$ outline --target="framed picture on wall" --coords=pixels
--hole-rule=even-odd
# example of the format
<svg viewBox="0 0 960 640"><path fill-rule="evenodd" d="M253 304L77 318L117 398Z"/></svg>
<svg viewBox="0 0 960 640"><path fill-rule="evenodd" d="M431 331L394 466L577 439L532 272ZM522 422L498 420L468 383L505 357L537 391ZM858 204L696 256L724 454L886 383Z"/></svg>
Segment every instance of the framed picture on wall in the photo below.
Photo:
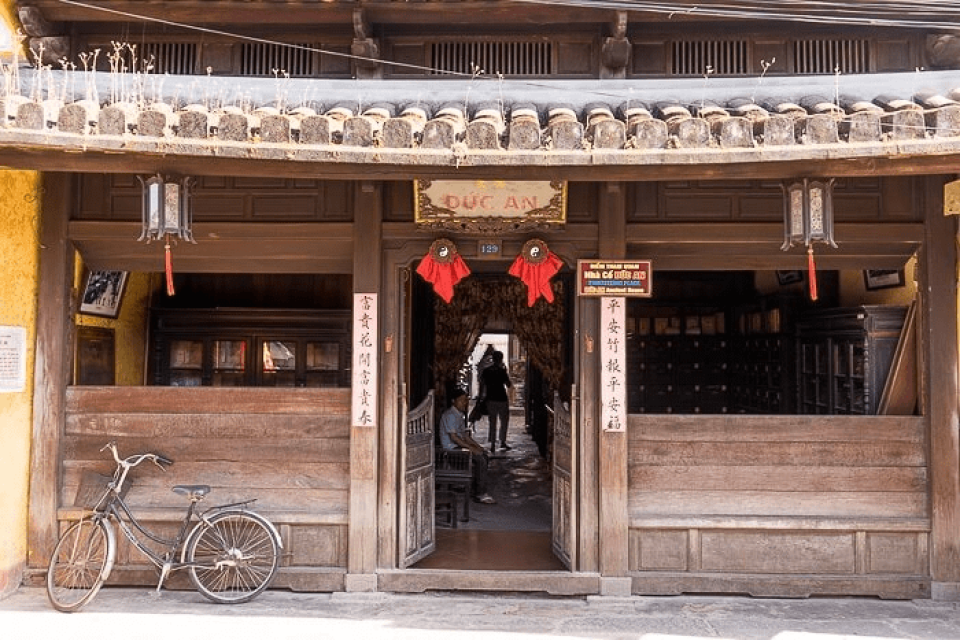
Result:
<svg viewBox="0 0 960 640"><path fill-rule="evenodd" d="M863 270L865 286L866 290L870 291L882 289L900 287L905 286L905 278L904 269L898 270Z"/></svg>
<svg viewBox="0 0 960 640"><path fill-rule="evenodd" d="M127 284L128 272L124 271L90 271L86 277L79 310L81 314L113 318L118 317L123 295Z"/></svg>

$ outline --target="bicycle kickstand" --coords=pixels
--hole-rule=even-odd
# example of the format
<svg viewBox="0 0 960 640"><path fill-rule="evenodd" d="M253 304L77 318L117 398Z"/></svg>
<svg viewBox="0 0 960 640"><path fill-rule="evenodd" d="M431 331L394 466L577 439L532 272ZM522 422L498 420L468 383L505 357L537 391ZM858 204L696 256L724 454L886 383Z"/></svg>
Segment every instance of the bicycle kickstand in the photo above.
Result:
<svg viewBox="0 0 960 640"><path fill-rule="evenodd" d="M161 569L159 581L155 591L158 596L161 591L163 585L172 568L172 563L168 561L163 563Z"/></svg>

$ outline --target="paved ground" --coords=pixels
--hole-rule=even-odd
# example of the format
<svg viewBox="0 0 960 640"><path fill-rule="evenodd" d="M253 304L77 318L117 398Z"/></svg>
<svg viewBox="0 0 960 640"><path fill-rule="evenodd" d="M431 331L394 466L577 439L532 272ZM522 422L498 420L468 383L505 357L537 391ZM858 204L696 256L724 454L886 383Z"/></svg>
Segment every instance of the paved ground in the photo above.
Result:
<svg viewBox="0 0 960 640"><path fill-rule="evenodd" d="M274 590L245 605L220 606L207 603L200 595L190 591L154 593L146 589L105 588L87 608L77 614L61 614L51 609L41 588L25 588L0 602L0 638L51 638L76 640L121 638L179 640L311 640L384 638L390 640L467 640L493 638L528 640L544 638L582 639L688 640L695 638L790 640L833 640L845 638L960 640L960 603L921 601L885 601L858 598L790 600L719 597L554 598L523 595L432 593L421 595L299 594Z"/></svg>

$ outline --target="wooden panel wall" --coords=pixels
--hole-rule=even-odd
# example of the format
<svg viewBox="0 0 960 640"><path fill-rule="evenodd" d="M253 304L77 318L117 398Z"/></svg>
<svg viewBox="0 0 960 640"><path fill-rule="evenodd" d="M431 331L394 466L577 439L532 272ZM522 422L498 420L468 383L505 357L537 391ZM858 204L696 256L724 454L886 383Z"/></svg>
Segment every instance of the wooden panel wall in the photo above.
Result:
<svg viewBox="0 0 960 640"><path fill-rule="evenodd" d="M671 593L693 590L747 591L756 595L807 595L819 593L855 593L914 598L929 593L928 538L930 527L924 418L918 417L851 417L779 416L775 424L766 416L711 416L631 415L629 429L629 473L630 567L636 593ZM743 580L744 576L778 576L779 581Z"/></svg>
<svg viewBox="0 0 960 640"><path fill-rule="evenodd" d="M149 451L160 452L176 462L165 474L149 463L137 468L127 499L136 514L146 514L148 522L171 535L187 503L169 490L175 484L209 484L213 489L204 504L211 505L257 497L255 508L279 526L287 555L276 586L320 590L341 589L347 560L347 533L349 498L349 389L174 388L160 387L73 387L68 389L66 426L63 441L63 481L60 493L60 520L76 516L78 492L90 471L108 475L115 466L99 448L114 439L122 456ZM126 571L144 563L123 539L118 580L136 583L156 581L150 572Z"/></svg>
<svg viewBox="0 0 960 640"><path fill-rule="evenodd" d="M643 222L664 220L679 221L733 221L756 222L765 221L780 222L783 216L783 198L780 182L775 180L732 180L724 181L629 182L627 216L629 222ZM908 177L839 178L834 185L834 215L837 222L857 222L862 221L899 222L920 220L919 191L914 180Z"/></svg>
<svg viewBox="0 0 960 640"><path fill-rule="evenodd" d="M354 203L353 199L354 183L345 181L330 181L290 178L200 176L190 190L195 222L214 221L255 221L264 222L299 221L349 222L353 219ZM80 190L81 202L76 214L76 220L141 220L142 188L137 176L130 174L96 174L82 175Z"/></svg>

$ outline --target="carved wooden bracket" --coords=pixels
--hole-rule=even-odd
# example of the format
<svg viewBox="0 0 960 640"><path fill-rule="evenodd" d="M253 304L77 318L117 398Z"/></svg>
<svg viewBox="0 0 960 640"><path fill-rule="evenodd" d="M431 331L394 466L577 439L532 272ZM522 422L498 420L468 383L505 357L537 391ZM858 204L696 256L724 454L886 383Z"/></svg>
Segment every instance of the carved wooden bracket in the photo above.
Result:
<svg viewBox="0 0 960 640"><path fill-rule="evenodd" d="M57 34L62 33L63 26L58 23L49 22L38 7L30 6L20 6L18 10L18 17L24 33L28 37L26 44L33 58L39 57L39 62L43 65L57 65L59 61L70 54L70 37Z"/></svg>
<svg viewBox="0 0 960 640"><path fill-rule="evenodd" d="M937 34L935 35L928 35L926 43L927 55L931 65L938 68L960 68L960 35L946 34Z"/></svg>
<svg viewBox="0 0 960 640"><path fill-rule="evenodd" d="M611 28L613 35L605 39L601 50L604 78L625 77L632 50L632 45L626 36L628 20L626 11L619 11Z"/></svg>
<svg viewBox="0 0 960 640"><path fill-rule="evenodd" d="M381 78L383 65L377 62L380 58L379 41L370 36L371 31L370 26L362 9L358 8L353 11L353 21L355 38L351 45L351 54L359 57L354 62L357 78Z"/></svg>

